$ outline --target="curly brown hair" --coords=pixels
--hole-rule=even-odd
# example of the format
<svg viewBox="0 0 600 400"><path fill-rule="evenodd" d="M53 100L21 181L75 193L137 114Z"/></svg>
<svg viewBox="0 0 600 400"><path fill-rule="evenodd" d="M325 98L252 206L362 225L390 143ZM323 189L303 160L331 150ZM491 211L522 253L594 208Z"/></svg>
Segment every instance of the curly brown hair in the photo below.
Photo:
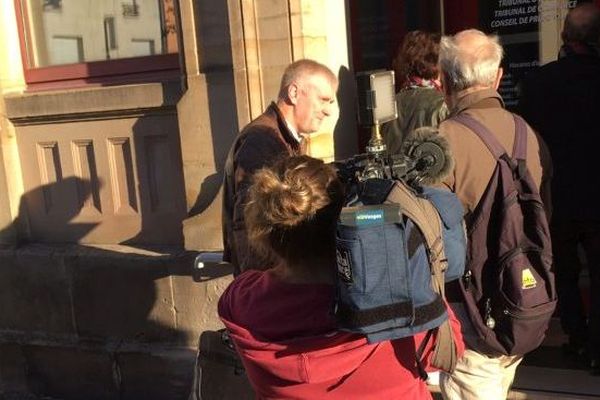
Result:
<svg viewBox="0 0 600 400"><path fill-rule="evenodd" d="M333 167L320 160L305 155L281 159L271 167L261 169L254 175L248 196L249 200L244 210L250 245L275 260L279 259L291 265L325 257L334 251L335 226L343 201L343 187Z"/></svg>
<svg viewBox="0 0 600 400"><path fill-rule="evenodd" d="M438 69L437 65L438 61L439 47L441 36L439 33L433 33L416 30L407 33L404 38L398 49L397 54L392 63L396 76L396 80L402 88L411 76L417 76L426 79L434 79L438 77Z"/></svg>

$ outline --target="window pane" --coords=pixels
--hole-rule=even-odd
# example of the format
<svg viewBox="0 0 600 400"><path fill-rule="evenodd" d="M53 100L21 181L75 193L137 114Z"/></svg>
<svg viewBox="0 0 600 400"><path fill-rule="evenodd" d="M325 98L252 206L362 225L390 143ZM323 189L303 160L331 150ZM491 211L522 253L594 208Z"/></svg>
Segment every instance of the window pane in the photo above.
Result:
<svg viewBox="0 0 600 400"><path fill-rule="evenodd" d="M76 63L119 59L177 52L177 45L174 0L21 0L22 8L27 28L26 43L29 68L35 68Z"/></svg>

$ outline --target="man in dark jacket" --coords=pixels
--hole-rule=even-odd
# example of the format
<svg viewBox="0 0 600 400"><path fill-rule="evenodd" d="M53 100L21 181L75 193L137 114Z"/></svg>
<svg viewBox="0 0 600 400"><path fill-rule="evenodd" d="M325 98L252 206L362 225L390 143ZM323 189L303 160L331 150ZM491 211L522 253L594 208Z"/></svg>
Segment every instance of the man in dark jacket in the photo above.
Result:
<svg viewBox="0 0 600 400"><path fill-rule="evenodd" d="M245 269L264 269L270 267L271 261L264 258L249 246L243 215L247 191L251 183L252 174L258 169L270 165L279 158L303 153L303 136L318 131L324 118L331 114L338 83L335 75L328 67L313 60L303 59L290 64L284 72L281 82L277 102L271 103L265 112L245 127L232 145L225 166L222 227L223 231L224 255L223 259L233 264L235 276Z"/></svg>
<svg viewBox="0 0 600 400"><path fill-rule="evenodd" d="M547 64L527 76L522 84L520 112L548 144L554 164L554 174L552 188L553 214L551 223L556 279L562 328L569 335L569 342L564 349L584 359L588 350L594 372L600 373L600 191L595 175L598 170L598 156L600 152L600 139L598 124L598 112L600 108L600 9L592 3L584 3L571 10L567 15L562 35L563 44L558 60ZM587 322L578 283L581 267L578 251L579 245L584 250L590 275L590 310Z"/></svg>

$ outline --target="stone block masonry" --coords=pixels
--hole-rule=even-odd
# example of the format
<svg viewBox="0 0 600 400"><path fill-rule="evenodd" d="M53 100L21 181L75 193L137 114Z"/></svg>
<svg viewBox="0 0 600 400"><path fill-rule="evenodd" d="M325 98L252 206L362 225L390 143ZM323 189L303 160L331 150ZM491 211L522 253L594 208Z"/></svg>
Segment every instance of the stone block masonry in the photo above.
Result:
<svg viewBox="0 0 600 400"><path fill-rule="evenodd" d="M203 330L221 328L216 312L216 303L221 293L231 280L230 270L226 265L212 269L211 275L195 281L191 273L196 252L145 251L124 246L53 246L32 245L19 248L0 250L0 393L14 390L62 399L186 399L190 388L199 335Z"/></svg>

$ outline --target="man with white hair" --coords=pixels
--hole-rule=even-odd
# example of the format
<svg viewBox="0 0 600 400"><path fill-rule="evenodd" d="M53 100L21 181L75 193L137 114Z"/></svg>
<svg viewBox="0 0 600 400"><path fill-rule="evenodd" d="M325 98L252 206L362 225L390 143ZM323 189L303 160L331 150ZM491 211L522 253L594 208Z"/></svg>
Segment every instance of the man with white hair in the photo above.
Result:
<svg viewBox="0 0 600 400"><path fill-rule="evenodd" d="M497 164L496 160L486 145L471 129L451 118L465 113L490 131L504 149L511 155L515 138L515 123L513 114L505 110L503 100L497 91L503 71L500 66L503 50L496 36L485 34L477 30L465 30L452 37L442 37L439 59L443 91L451 116L439 126L440 134L446 137L455 159L454 169L443 183L459 197L465 209L465 221L469 232L473 222L470 218L478 206L491 179ZM447 298L463 326L463 335L467 349L463 358L459 361L453 374L442 374L440 378L440 388L445 399L458 400L483 399L488 400L505 399L514 378L515 371L523 356L508 356L495 354L485 347L476 332L464 305L465 298L460 289L449 284L447 288ZM531 129L527 126L527 141L526 165L543 198L547 199L546 184L549 178L550 164L547 150Z"/></svg>

